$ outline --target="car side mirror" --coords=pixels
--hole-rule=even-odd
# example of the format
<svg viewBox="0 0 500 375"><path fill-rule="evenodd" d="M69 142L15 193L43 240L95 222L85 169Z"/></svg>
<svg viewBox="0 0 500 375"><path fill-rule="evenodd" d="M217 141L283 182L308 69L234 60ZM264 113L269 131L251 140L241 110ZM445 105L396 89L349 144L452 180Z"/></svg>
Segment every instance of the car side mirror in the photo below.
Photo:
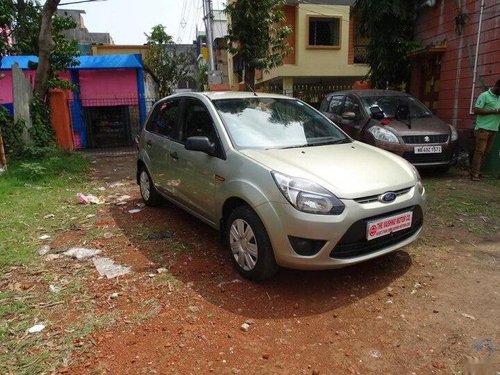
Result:
<svg viewBox="0 0 500 375"><path fill-rule="evenodd" d="M209 140L207 136L193 136L186 139L185 146L186 150L203 152L211 156L214 156L216 152L216 147L214 143Z"/></svg>
<svg viewBox="0 0 500 375"><path fill-rule="evenodd" d="M356 114L353 112L344 112L342 115L342 119L349 120L354 120L356 118Z"/></svg>
<svg viewBox="0 0 500 375"><path fill-rule="evenodd" d="M370 113L372 118L376 120L382 120L385 116L380 106L376 105L370 107Z"/></svg>

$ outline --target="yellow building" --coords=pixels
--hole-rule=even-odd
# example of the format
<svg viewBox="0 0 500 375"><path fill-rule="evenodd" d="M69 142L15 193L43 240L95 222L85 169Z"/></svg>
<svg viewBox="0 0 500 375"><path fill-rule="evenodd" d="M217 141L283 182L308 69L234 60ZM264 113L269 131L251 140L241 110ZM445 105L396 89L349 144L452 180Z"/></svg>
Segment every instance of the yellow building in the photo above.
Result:
<svg viewBox="0 0 500 375"><path fill-rule="evenodd" d="M93 45L91 49L91 55L101 55L124 54L142 54L142 61L147 61L148 54L149 48L147 45Z"/></svg>
<svg viewBox="0 0 500 375"><path fill-rule="evenodd" d="M354 82L363 78L368 73L368 65L364 64L366 60L365 51L366 41L356 39L354 31L354 21L351 13L353 1L331 0L321 0L304 3L300 3L288 0L284 10L287 24L293 29L288 38L288 43L293 49L293 53L286 57L283 65L268 72L256 72L256 87L265 91L280 92L301 98L313 104L318 103L326 92L350 88ZM229 64L230 70L230 86L236 90L243 76L242 69L238 63L237 57L232 56Z"/></svg>

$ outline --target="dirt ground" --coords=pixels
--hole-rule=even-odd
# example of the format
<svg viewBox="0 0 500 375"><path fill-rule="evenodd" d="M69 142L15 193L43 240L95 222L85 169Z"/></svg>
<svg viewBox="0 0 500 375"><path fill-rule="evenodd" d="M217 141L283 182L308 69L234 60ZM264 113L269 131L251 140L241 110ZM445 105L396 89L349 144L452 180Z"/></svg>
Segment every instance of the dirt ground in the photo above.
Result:
<svg viewBox="0 0 500 375"><path fill-rule="evenodd" d="M60 373L83 374L464 374L497 374L500 369L499 344L500 310L500 236L496 232L486 237L448 226L435 225L432 217L427 217L423 234L417 242L393 254L354 267L322 272L283 270L270 281L255 284L244 279L233 269L216 231L168 203L156 208L142 207L139 191L134 179L134 155L92 155L95 183L102 188L107 203L98 209L97 226L105 234L85 244L81 230L62 234L52 245L58 247L84 245L98 248L118 263L132 267L133 272L113 279L100 278L91 262L85 263L89 274L83 281L94 294L83 303L93 304L95 316L112 318L112 324L105 324L76 343L69 367L57 369ZM68 307L69 318L78 319L77 301ZM121 195L129 195L124 204L112 200ZM463 177L456 184L472 184ZM56 262L71 262L64 258Z"/></svg>

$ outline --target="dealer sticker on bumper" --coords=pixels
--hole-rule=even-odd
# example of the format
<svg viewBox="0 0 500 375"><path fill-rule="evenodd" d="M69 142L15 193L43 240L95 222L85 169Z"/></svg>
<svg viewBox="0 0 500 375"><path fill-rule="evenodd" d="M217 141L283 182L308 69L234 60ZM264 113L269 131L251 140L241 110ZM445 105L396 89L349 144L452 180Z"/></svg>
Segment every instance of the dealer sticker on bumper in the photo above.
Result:
<svg viewBox="0 0 500 375"><path fill-rule="evenodd" d="M438 146L415 146L414 148L414 152L415 154L430 153L442 153L442 146L440 145L436 145Z"/></svg>
<svg viewBox="0 0 500 375"><path fill-rule="evenodd" d="M405 229L411 227L412 217L413 212L410 211L396 215L368 222L367 225L367 233L366 237L368 241L385 235Z"/></svg>

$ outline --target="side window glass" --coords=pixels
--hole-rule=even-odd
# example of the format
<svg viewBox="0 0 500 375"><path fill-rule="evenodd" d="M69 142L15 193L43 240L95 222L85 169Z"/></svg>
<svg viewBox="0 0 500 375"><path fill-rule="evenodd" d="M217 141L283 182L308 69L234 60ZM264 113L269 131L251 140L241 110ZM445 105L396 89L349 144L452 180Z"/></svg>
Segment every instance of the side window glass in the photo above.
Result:
<svg viewBox="0 0 500 375"><path fill-rule="evenodd" d="M358 120L361 118L360 106L358 102L354 98L348 97L346 97L344 108L344 112L352 112L356 115L355 119Z"/></svg>
<svg viewBox="0 0 500 375"><path fill-rule="evenodd" d="M177 123L179 110L179 106L180 100L179 99L162 102L156 109L156 113L152 117L150 122L148 123L147 130L168 137L173 137L174 133Z"/></svg>
<svg viewBox="0 0 500 375"><path fill-rule="evenodd" d="M328 111L333 114L340 116L342 111L343 101L344 97L342 96L333 96L331 99L329 106L329 110Z"/></svg>
<svg viewBox="0 0 500 375"><path fill-rule="evenodd" d="M180 141L185 142L187 138L194 136L207 136L211 142L215 142L217 138L212 118L209 112L203 103L195 99L189 99L186 104L183 130Z"/></svg>
<svg viewBox="0 0 500 375"><path fill-rule="evenodd" d="M145 126L146 130L150 132L157 133L158 133L158 130L156 124L156 119L158 116L159 110L159 106L158 106L153 109L153 113L150 116L148 121Z"/></svg>

